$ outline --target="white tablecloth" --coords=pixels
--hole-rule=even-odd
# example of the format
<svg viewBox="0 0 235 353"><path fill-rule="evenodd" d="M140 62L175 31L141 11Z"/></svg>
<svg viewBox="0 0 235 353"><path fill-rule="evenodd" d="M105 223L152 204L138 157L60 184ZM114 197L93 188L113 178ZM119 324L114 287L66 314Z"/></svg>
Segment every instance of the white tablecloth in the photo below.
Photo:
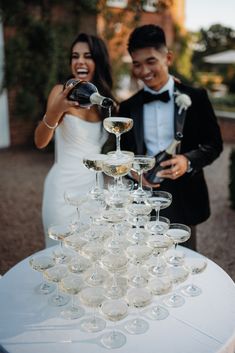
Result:
<svg viewBox="0 0 235 353"><path fill-rule="evenodd" d="M167 319L160 321L149 321L150 328L144 335L131 335L125 332L124 324L132 315L117 323L117 328L126 334L127 342L124 346L114 351L124 353L235 353L235 284L227 274L212 261L208 260L208 265L203 274L195 276L196 283L204 290L200 296L185 298L186 302L182 307L169 309L170 313ZM63 307L53 308L47 304L48 296L36 295L33 288L42 280L42 275L31 269L27 258L14 267L0 279L0 343L7 352L14 353L97 353L108 352L99 342L99 337L113 327L113 323L108 322L105 331L92 334L85 333L79 330L79 323L81 319L71 320L62 319L59 314ZM201 255L185 248L186 255L192 257ZM48 248L44 253L52 252Z"/></svg>

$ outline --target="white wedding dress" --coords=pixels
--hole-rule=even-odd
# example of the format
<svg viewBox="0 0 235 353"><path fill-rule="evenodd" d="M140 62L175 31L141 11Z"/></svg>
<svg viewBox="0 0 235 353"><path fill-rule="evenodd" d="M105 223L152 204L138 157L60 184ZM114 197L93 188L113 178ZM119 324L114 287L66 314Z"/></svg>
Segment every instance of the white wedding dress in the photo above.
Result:
<svg viewBox="0 0 235 353"><path fill-rule="evenodd" d="M71 191L81 195L85 194L95 185L95 173L86 168L83 164L83 157L91 153L100 153L102 146L107 138L107 134L103 127L102 122L89 122L70 114L66 114L55 132L55 161L45 180L42 207L42 216L45 235L46 247L52 246L57 243L48 237L47 230L50 225L65 224L69 223L76 215L76 208L65 203L64 196L65 191Z"/></svg>

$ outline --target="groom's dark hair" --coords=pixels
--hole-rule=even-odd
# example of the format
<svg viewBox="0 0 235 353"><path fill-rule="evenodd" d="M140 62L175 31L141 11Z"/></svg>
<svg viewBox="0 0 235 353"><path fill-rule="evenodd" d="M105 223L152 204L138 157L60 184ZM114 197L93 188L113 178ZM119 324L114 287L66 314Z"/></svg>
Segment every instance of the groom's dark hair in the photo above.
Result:
<svg viewBox="0 0 235 353"><path fill-rule="evenodd" d="M138 49L142 49L148 47L153 47L158 50L164 47L166 47L166 41L165 34L162 28L156 25L150 24L149 25L145 25L138 27L135 29L133 31L130 35L128 43L128 49L129 53L131 53Z"/></svg>

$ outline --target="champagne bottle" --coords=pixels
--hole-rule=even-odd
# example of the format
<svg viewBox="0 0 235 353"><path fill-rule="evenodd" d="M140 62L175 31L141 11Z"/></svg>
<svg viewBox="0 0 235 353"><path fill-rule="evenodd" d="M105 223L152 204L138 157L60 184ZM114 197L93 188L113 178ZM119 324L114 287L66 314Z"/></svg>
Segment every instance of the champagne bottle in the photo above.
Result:
<svg viewBox="0 0 235 353"><path fill-rule="evenodd" d="M155 166L148 172L145 175L146 180L150 182L151 183L156 184L160 183L165 179L161 177L158 177L156 174L161 170L169 168L170 167L164 167L160 166L160 162L161 164L162 162L172 158L173 155L177 146L180 142L180 139L173 139L173 140L169 146L164 151L160 151L155 157Z"/></svg>
<svg viewBox="0 0 235 353"><path fill-rule="evenodd" d="M64 88L68 87L72 82L73 86L73 87L70 91L67 97L68 99L69 100L78 102L80 107L87 108L95 104L102 106L104 108L110 108L112 107L114 103L112 99L105 97L100 95L96 86L90 82L76 79L70 79L65 83Z"/></svg>

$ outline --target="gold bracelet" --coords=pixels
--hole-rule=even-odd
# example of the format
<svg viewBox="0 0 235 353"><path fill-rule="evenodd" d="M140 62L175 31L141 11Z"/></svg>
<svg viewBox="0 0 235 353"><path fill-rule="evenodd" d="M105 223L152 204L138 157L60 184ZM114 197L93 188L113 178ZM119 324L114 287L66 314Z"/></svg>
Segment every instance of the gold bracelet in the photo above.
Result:
<svg viewBox="0 0 235 353"><path fill-rule="evenodd" d="M42 120L46 127L52 130L56 129L57 125L58 127L58 122L55 122L57 123L53 126L49 125L46 120L46 114L45 114Z"/></svg>

